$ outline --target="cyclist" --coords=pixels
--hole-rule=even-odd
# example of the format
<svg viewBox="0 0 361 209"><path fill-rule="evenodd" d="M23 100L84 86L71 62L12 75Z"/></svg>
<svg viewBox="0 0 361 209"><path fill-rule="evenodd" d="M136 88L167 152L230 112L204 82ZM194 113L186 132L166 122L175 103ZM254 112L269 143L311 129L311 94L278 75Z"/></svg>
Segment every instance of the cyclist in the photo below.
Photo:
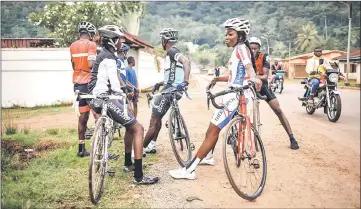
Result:
<svg viewBox="0 0 361 209"><path fill-rule="evenodd" d="M225 21L223 25L226 29L226 35L225 42L228 47L232 47L234 48L228 63L229 76L223 76L214 78L209 85L214 85L218 82L228 82L229 86L234 87L243 86L248 80L256 83L256 90L259 91L261 86L261 81L256 77L253 53L251 52L249 44L246 37L250 30L250 21L242 18L232 18ZM195 169L202 160L213 151L218 139L220 131L228 124L237 110L239 104L239 100L236 93L232 93L224 96L223 99L224 108L215 110L215 111L206 133L205 139L202 144L197 153L188 166L178 169L170 170L169 173L173 178L180 179L196 179Z"/></svg>
<svg viewBox="0 0 361 209"><path fill-rule="evenodd" d="M117 58L115 54L116 50L120 48L122 43L121 43L120 38L124 35L117 26L108 25L99 29L103 49L97 57L92 70L91 79L88 85L89 94L98 95L107 95L109 91L108 83L110 83L110 90L112 94L118 95L122 93L122 90L126 91L125 87L122 87L118 78L118 74L116 62ZM108 114L114 121L121 124L126 128L125 141L129 140L128 137L133 137L134 139L135 154L134 165L134 177L133 182L137 184L152 184L158 182L158 177L147 176L143 174L142 161L142 154L143 148L142 146L144 129L140 123L136 120L131 112L128 112L128 117L124 113L122 101L114 100L109 100L108 103L109 107ZM89 101L89 105L95 113L100 114L102 105L104 101L99 99L93 99ZM131 156L126 156L126 161L130 167L132 163Z"/></svg>
<svg viewBox="0 0 361 209"><path fill-rule="evenodd" d="M119 71L120 69L120 75L124 83L126 80L126 70L125 70L128 65L126 62L126 57L127 53L130 48L127 44L122 44L122 47L118 50L117 51L118 58L117 61L117 66Z"/></svg>
<svg viewBox="0 0 361 209"><path fill-rule="evenodd" d="M278 100L272 90L268 87L268 83L267 79L268 79L270 65L269 63L268 54L260 51L261 44L261 40L256 37L250 37L249 41L251 48L255 56L256 66L257 77L262 80L262 85L260 93L263 96L267 96L267 99L265 100L277 116L279 119L285 130L289 136L291 149L297 149L299 148L298 144L293 135L293 133L287 118L286 117L281 108ZM280 69L276 65L276 70Z"/></svg>
<svg viewBox="0 0 361 209"><path fill-rule="evenodd" d="M87 93L88 91L87 85L90 80L91 69L96 58L96 43L92 41L94 36L96 33L96 29L94 25L88 22L83 21L79 24L78 29L80 37L77 41L73 42L70 47L71 60L73 71L73 77L74 91L78 90L82 93ZM89 117L89 107L85 100L78 100L79 104L79 109L80 115L78 121L78 142L79 146L77 156L82 157L89 156L89 152L86 151L85 146L85 133L87 128L87 124Z"/></svg>
<svg viewBox="0 0 361 209"><path fill-rule="evenodd" d="M159 89L160 85L165 85L162 91L172 88L184 89L189 83L189 77L191 69L190 61L185 57L175 45L178 40L178 31L172 28L165 28L160 31L159 36L161 37L161 41L163 49L167 52L166 58L164 66L164 83L156 83L153 88L153 92ZM155 105L160 106L157 108L153 108L152 111L149 128L146 134L143 147L144 147L146 152L151 153L156 153L156 140L158 136L159 132L161 128L161 122L162 118L166 113L170 107L170 95L165 96L161 96L156 98L154 102Z"/></svg>

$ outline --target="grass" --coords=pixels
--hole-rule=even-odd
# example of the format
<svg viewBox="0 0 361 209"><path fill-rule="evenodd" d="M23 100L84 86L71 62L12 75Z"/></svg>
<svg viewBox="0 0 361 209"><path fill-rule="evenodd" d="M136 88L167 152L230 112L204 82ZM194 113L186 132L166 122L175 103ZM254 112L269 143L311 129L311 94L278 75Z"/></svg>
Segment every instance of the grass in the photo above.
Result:
<svg viewBox="0 0 361 209"><path fill-rule="evenodd" d="M10 112L14 119L15 120L25 119L38 116L44 114L52 115L53 114L64 113L73 111L73 109L71 107L67 106L63 106L59 107L51 107L31 108L2 108L2 118L6 117L7 112Z"/></svg>
<svg viewBox="0 0 361 209"><path fill-rule="evenodd" d="M360 85L358 85L357 86L356 81L349 81L350 84L349 87L355 87L360 88ZM339 86L346 86L345 83L344 79L343 81L342 79L339 83Z"/></svg>
<svg viewBox="0 0 361 209"><path fill-rule="evenodd" d="M41 132L31 131L26 134L22 132L11 135L3 135L2 144L2 195L1 206L4 208L68 208L83 208L94 207L89 198L88 185L88 164L89 158L78 158L76 155L78 147L77 144L77 135L75 129L49 129ZM134 199L133 195L137 193L138 187L132 187L132 173L126 174L122 172L124 151L123 140L117 140L113 142L110 152L120 154L119 160L109 162L109 168L113 168L116 172L114 177L106 176L103 196L99 205L95 207L104 208L131 208L150 207L140 199ZM32 159L24 159L24 148L29 148L34 149L35 155ZM148 155L145 162L156 161L156 158L149 158ZM87 150L90 149L89 139L86 143Z"/></svg>

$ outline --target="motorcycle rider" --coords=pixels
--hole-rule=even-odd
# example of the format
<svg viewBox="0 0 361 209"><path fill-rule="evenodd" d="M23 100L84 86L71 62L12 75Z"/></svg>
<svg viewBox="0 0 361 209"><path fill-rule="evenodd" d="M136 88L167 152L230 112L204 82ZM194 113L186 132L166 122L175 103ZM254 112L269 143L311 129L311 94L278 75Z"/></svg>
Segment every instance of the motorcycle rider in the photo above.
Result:
<svg viewBox="0 0 361 209"><path fill-rule="evenodd" d="M275 80L279 80L279 78L277 74L277 70L278 71L282 70L282 68L281 64L278 63L278 60L275 60L274 64L271 65L271 70L272 74L270 83L273 84Z"/></svg>
<svg viewBox="0 0 361 209"><path fill-rule="evenodd" d="M311 58L307 60L306 69L305 69L308 75L309 75L309 79L308 81L311 86L311 92L308 92L308 88L306 91L303 98L301 97L298 99L302 100L306 100L308 97L308 104L313 106L314 104L314 96L318 87L319 87L320 81L322 74L325 74L327 67L328 69L332 68L329 62L322 54L322 48L317 46L314 50L314 56Z"/></svg>
<svg viewBox="0 0 361 209"><path fill-rule="evenodd" d="M256 37L251 37L249 40L250 46L255 56L257 78L261 79L263 84L262 85L260 93L263 96L267 96L267 99L265 100L274 112L278 117L282 125L289 136L291 149L299 149L298 143L294 137L291 127L286 117L281 108L278 100L272 90L268 87L268 83L267 79L268 79L270 65L269 63L268 54L260 51L261 44L261 40ZM276 70L281 68L280 67L277 62Z"/></svg>

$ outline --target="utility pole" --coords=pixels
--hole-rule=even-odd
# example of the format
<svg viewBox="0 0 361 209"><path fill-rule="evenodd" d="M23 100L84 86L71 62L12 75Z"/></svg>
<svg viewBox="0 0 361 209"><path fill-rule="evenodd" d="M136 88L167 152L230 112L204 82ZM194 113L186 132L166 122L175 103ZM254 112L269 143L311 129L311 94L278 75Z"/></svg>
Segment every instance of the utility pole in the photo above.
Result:
<svg viewBox="0 0 361 209"><path fill-rule="evenodd" d="M345 3L340 1L340 3L342 3L346 5L348 7L349 13L348 18L349 16L349 23L348 34L348 38L347 55L347 67L346 72L345 85L348 86L349 84L348 80L348 76L350 71L350 61L349 63L350 55L350 47L351 31L351 22L352 18L351 20L352 12L352 6L351 2Z"/></svg>
<svg viewBox="0 0 361 209"><path fill-rule="evenodd" d="M325 34L326 40L328 36L327 31L327 16L325 16Z"/></svg>
<svg viewBox="0 0 361 209"><path fill-rule="evenodd" d="M260 37L264 39L265 39L267 43L267 52L269 56L270 54L270 49L268 39L268 35L267 38L263 36Z"/></svg>
<svg viewBox="0 0 361 209"><path fill-rule="evenodd" d="M289 53L288 58L289 56L288 61L288 78L291 78L291 74L290 70L291 66L291 58L290 60L291 56L291 53L290 55L291 49L291 42L293 41L288 41L289 45Z"/></svg>

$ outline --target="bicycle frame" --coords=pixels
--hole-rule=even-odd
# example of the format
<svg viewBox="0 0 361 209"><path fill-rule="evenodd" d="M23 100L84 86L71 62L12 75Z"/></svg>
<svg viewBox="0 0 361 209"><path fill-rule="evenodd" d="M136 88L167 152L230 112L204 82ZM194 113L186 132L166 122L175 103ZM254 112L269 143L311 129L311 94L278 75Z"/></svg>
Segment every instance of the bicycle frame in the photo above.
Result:
<svg viewBox="0 0 361 209"><path fill-rule="evenodd" d="M252 140L251 136L251 132L250 125L251 127L250 117L247 113L247 107L246 98L244 94L244 90L238 93L237 94L239 98L238 115L244 119L242 122L240 122L238 132L238 160L240 160L243 155L245 151L245 140L246 140L244 135L246 130L248 134L247 140L248 139L251 143L251 155L252 157L255 153L255 144L254 140ZM242 142L242 152L240 151L241 147L240 146ZM251 87L252 91L254 90ZM246 123L244 123L244 120L245 120Z"/></svg>

